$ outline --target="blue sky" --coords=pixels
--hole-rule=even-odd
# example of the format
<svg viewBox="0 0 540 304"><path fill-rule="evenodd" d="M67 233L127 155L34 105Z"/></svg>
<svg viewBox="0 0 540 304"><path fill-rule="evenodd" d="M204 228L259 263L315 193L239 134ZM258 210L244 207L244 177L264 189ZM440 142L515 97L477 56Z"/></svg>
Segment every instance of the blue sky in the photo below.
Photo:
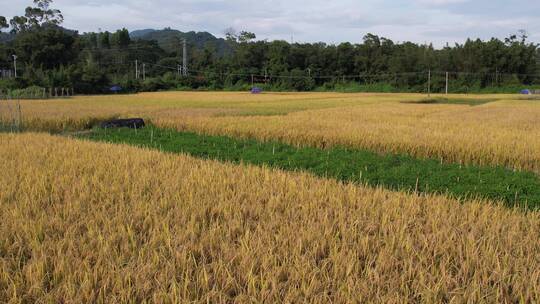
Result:
<svg viewBox="0 0 540 304"><path fill-rule="evenodd" d="M330 43L337 43L345 41L360 42L363 36L369 32L390 38L395 41L433 42L437 47L447 43L462 42L468 37L487 39L494 37L503 38L522 29L526 29L532 41L540 42L540 1L522 0L335 0L275 0L271 1L225 0L86 0L56 0L53 5L63 11L65 18L65 26L82 31L113 30L126 26L129 30L170 27L184 31L190 30L208 31L217 36L222 36L226 28L232 27L238 30L248 30L256 33L259 39L282 39L303 42L313 42L322 41ZM22 14L25 7L31 4L32 0L0 0L0 14L10 17L15 14Z"/></svg>

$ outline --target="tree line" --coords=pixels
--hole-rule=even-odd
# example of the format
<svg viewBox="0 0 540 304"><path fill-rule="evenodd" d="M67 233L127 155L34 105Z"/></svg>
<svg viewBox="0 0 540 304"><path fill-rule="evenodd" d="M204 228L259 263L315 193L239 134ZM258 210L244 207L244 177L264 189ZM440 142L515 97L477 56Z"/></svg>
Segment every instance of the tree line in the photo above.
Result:
<svg viewBox="0 0 540 304"><path fill-rule="evenodd" d="M24 15L7 18L0 16L1 41L0 46L0 70L13 69L13 55L17 56L18 78L0 78L0 90L6 91L31 87L69 87L80 93L108 93L112 86L118 86L127 92L179 89L222 90L245 90L254 85L270 90L295 90L299 91L320 90L405 92L444 92L448 78L450 92L515 92L521 88L540 85L540 49L537 44L530 42L524 30L503 40L494 38L487 41L469 39L463 43L435 49L432 45L409 42L396 43L389 39L366 33L361 43L342 43L337 45L322 43L290 43L282 40L270 41L257 39L255 34L247 31L237 32L232 29L227 30L225 38L230 50L224 53L217 52L215 42L209 41L202 48L189 43L187 75L183 73L182 60L183 52L180 39L173 37L169 43L175 47L164 47L156 41L132 38L126 28L114 32L80 33L62 27L63 17L60 10L52 8L52 0L34 0L34 5L26 8Z"/></svg>

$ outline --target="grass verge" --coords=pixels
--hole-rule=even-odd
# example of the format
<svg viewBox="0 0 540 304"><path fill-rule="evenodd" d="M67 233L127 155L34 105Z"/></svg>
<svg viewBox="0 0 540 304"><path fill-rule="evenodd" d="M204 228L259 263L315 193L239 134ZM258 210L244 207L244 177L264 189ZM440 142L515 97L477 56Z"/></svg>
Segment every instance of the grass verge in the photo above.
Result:
<svg viewBox="0 0 540 304"><path fill-rule="evenodd" d="M78 136L96 141L104 141L114 143L122 143L176 153L185 153L193 156L237 163L241 162L256 165L264 165L285 170L300 170L309 172L322 177L334 178L340 181L362 183L372 186L383 186L392 190L398 190L448 194L456 198L482 198L504 202L509 206L519 206L535 210L540 207L540 179L532 172L513 171L502 167L484 167L445 163L432 159L420 159L404 155L394 154L381 155L370 151L348 149L340 147L329 149L321 149L305 147L301 148L277 142L261 142L254 140L244 140L221 136L213 136L156 128L152 126L140 130L122 129L107 130L98 128L91 133Z"/></svg>

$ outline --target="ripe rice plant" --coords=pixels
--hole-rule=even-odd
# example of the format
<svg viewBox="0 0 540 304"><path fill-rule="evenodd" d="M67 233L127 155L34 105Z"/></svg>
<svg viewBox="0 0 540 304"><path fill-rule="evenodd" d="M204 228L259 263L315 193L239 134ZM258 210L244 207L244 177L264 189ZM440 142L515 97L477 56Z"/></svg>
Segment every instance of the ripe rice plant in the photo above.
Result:
<svg viewBox="0 0 540 304"><path fill-rule="evenodd" d="M291 113L285 116L246 117L209 117L178 119L165 116L151 119L156 125L184 130L194 130L201 133L248 138L255 138L265 141L276 140L299 146L310 146L322 148L341 146L366 149L383 153L402 153L423 158L436 158L448 163L456 163L506 167L519 170L529 170L540 174L540 104L530 101L500 101L478 106L435 104L405 104L397 102L384 102L316 110L309 110Z"/></svg>
<svg viewBox="0 0 540 304"><path fill-rule="evenodd" d="M0 134L0 223L0 302L107 303L159 302L163 303L300 302L325 303L471 302L508 303L513 302L534 303L540 301L540 215L536 212L523 212L477 201L463 203L441 196L407 194L340 183L303 174L242 165L225 164L125 146L88 142L41 134Z"/></svg>
<svg viewBox="0 0 540 304"><path fill-rule="evenodd" d="M263 141L280 141L299 146L310 146L322 148L337 146L367 149L378 152L402 153L417 157L436 158L448 163L458 163L493 166L503 166L514 169L540 172L540 104L514 95L452 95L460 104L416 104L411 102L425 100L424 96L416 94L354 94L332 93L278 93L254 95L246 93L165 92L132 95L76 97L66 100L23 101L23 125L29 130L50 131L76 130L89 127L96 121L112 117L127 117L140 116L151 121L157 126L210 134L259 139ZM474 106L467 105L466 99L471 99Z"/></svg>

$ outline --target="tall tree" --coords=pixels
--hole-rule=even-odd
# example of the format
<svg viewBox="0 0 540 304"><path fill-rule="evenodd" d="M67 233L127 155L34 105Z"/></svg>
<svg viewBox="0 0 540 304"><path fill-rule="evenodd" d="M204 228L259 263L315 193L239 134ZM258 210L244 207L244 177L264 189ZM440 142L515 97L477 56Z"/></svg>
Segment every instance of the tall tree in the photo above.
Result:
<svg viewBox="0 0 540 304"><path fill-rule="evenodd" d="M110 43L110 32L106 31L102 33L100 33L99 42L99 46L102 48L110 48L111 44Z"/></svg>
<svg viewBox="0 0 540 304"><path fill-rule="evenodd" d="M54 0L34 0L35 7L27 7L25 11L25 16L28 20L31 26L54 25L60 25L64 19L62 14L60 10L51 8L50 6Z"/></svg>
<svg viewBox="0 0 540 304"><path fill-rule="evenodd" d="M239 36L238 37L238 41L241 43L248 43L256 39L256 35L254 33L246 31L241 31Z"/></svg>
<svg viewBox="0 0 540 304"><path fill-rule="evenodd" d="M118 30L110 36L111 44L121 48L124 48L128 46L131 42L131 41L128 29L123 28L122 30Z"/></svg>
<svg viewBox="0 0 540 304"><path fill-rule="evenodd" d="M22 16L14 16L10 21L11 31L12 33L16 33L21 32L28 29L28 20L26 17Z"/></svg>
<svg viewBox="0 0 540 304"><path fill-rule="evenodd" d="M60 10L51 8L50 6L54 0L35 0L33 1L36 6L32 7L28 6L25 10L25 16L15 16L10 20L10 24L13 32L19 32L35 28L51 25L59 25L64 21L63 16Z"/></svg>
<svg viewBox="0 0 540 304"><path fill-rule="evenodd" d="M0 16L0 31L5 28L8 28L9 26L7 20L4 16Z"/></svg>

